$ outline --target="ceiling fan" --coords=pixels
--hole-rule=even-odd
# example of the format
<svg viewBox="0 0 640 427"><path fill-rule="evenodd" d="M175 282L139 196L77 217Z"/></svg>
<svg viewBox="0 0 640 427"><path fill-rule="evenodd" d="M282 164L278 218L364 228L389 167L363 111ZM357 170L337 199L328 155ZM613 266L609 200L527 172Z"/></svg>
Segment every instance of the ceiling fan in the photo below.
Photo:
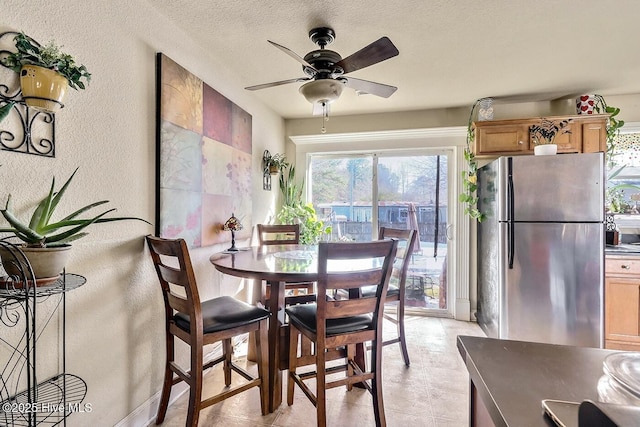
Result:
<svg viewBox="0 0 640 427"><path fill-rule="evenodd" d="M301 86L299 90L314 107L312 113L328 116L328 105L339 98L344 86L354 89L359 94L370 94L386 98L390 96L396 91L397 87L365 80L344 76L347 74L389 59L400 53L388 37L382 37L349 56L343 59L337 52L324 48L335 40L335 33L333 29L326 27L313 28L309 33L309 37L319 48L301 57L291 50L270 40L267 41L302 64L303 73L307 76L269 83L246 87L247 90L258 90L298 82L308 82Z"/></svg>

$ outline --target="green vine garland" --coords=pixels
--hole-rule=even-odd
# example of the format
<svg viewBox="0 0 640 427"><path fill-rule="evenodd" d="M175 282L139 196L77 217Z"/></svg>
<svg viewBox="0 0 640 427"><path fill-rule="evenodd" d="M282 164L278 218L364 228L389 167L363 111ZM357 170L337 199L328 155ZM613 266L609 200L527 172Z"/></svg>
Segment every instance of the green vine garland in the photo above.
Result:
<svg viewBox="0 0 640 427"><path fill-rule="evenodd" d="M616 117L620 112L620 108L609 106L602 95L595 94L596 103L594 107L595 112L609 115L606 129L607 135L606 154L607 162L610 168L615 165L615 139L619 134L620 130L624 125L624 121L620 120Z"/></svg>
<svg viewBox="0 0 640 427"><path fill-rule="evenodd" d="M462 171L463 192L459 196L459 200L464 206L464 213L480 222L485 219L486 215L477 208L477 202L478 200L476 192L477 188L477 162L471 147L475 134L472 124L475 110L482 99L477 99L472 107L469 116L467 132L466 146L464 150L464 157L467 163L467 170Z"/></svg>

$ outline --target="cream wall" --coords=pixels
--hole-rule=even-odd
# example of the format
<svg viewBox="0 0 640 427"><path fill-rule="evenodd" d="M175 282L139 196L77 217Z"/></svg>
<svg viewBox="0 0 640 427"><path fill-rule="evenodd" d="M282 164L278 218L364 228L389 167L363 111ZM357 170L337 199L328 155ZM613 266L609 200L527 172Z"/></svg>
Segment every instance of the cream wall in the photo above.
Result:
<svg viewBox="0 0 640 427"><path fill-rule="evenodd" d="M96 200L108 199L121 215L134 215L155 222L155 54L162 51L253 116L254 185L253 192L254 221L263 221L272 211L277 191L262 191L261 160L263 149L281 153L284 148L284 120L255 101L232 72L144 1L109 0L104 2L71 0L55 2L40 0L1 0L0 31L21 30L43 43L53 38L86 65L94 77L87 91L70 91L64 108L56 117L56 159L0 151L0 203L4 203L7 193L13 193L16 206L32 203L45 195L52 175L63 181L76 167L80 167L66 200L58 209L62 213ZM92 403L92 412L72 415L67 422L71 426L113 426L147 402L160 390L164 358L162 300L143 237L155 229L139 221L97 225L87 237L75 243L68 271L87 277L86 286L67 294L67 371L82 377L89 384L85 403ZM192 256L203 297L239 292L240 281L218 274L207 260L212 253L226 248L222 245L192 250ZM38 350L43 368L38 372L41 379L59 362L55 339L44 338Z"/></svg>

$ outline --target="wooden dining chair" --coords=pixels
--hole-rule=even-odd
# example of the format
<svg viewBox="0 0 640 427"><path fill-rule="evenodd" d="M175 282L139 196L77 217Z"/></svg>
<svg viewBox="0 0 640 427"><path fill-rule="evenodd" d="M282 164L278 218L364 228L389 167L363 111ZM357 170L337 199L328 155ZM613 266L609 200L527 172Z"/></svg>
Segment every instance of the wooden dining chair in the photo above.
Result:
<svg viewBox="0 0 640 427"><path fill-rule="evenodd" d="M257 224L257 233L260 246L295 244L299 244L300 240L300 224L278 224L274 225L268 224ZM312 282L291 282L285 284L285 307L297 304L303 304L315 301L315 284ZM286 344L289 340L289 329L287 324L287 319L285 319L285 323L281 329L280 334L281 343ZM303 354L312 354L311 342L307 339L302 338L301 346ZM262 292L263 303L267 306L270 296L270 286L265 282ZM281 352L279 364L284 370L288 364L288 351ZM304 294L300 293L304 290Z"/></svg>
<svg viewBox="0 0 640 427"><path fill-rule="evenodd" d="M326 389L346 385L349 391L355 383L363 383L372 395L375 421L378 427L386 425L384 411L381 377L382 351L382 324L384 304L397 246L396 240L381 240L368 242L330 243L319 243L317 295L317 303L296 305L286 308L290 326L289 343L289 379L287 389L287 404L293 405L295 385L298 385L316 407L318 427L326 427ZM356 346L372 341L370 370L358 363L356 359ZM316 345L312 360L307 356L298 356L298 338L299 334L311 340ZM327 366L327 354L346 347L346 359L344 364ZM359 289L363 286L375 286L376 290L372 297L359 297ZM331 299L335 290L345 290L351 298L345 299ZM308 372L298 372L299 366L315 364L315 370ZM346 375L329 381L326 376L345 370ZM315 379L316 385L315 395L305 381ZM345 271L333 267L337 263L347 266Z"/></svg>
<svg viewBox="0 0 640 427"><path fill-rule="evenodd" d="M397 303L397 311L395 317L385 313L384 318L397 325L397 337L383 342L383 346L399 343L403 358L406 366L410 366L410 361L407 347L404 321L405 311L405 297L407 273L411 258L417 233L413 230L399 229L380 227L379 232L379 240L394 239L398 241L398 246L386 299L387 303ZM375 291L375 287L364 287L362 290L362 296L372 296Z"/></svg>
<svg viewBox="0 0 640 427"><path fill-rule="evenodd" d="M300 240L300 224L295 224L291 225L287 224L279 224L275 225L265 224L257 224L258 241L260 246L272 245L295 244L299 244ZM298 296L301 290L305 290L305 295L311 296L314 292L314 282L302 282L300 283L287 283L285 286L285 291L291 291L294 296ZM269 299L270 292L270 288L267 284L262 294L265 302ZM300 302L301 298L296 300Z"/></svg>
<svg viewBox="0 0 640 427"><path fill-rule="evenodd" d="M268 324L269 312L265 309L253 306L229 296L223 296L200 302L199 293L186 242L182 239L171 240L146 235L146 239L161 287L165 309L166 357L164 378L161 396L155 424L161 424L165 418L172 386L183 381L189 385L189 402L186 426L197 426L200 410L256 386L260 388L260 400L262 415L268 414ZM258 376L253 376L232 361L232 338L252 331L256 331L256 340ZM226 390L202 401L203 371L223 361ZM186 371L175 362L175 337L181 340L190 346L190 370ZM203 365L203 346L222 341L222 356ZM229 389L233 370L247 380L239 385Z"/></svg>
<svg viewBox="0 0 640 427"><path fill-rule="evenodd" d="M300 225L298 224L291 225L287 224L277 225L279 224L257 224L257 231L259 243L260 246L267 245L298 244L300 240Z"/></svg>

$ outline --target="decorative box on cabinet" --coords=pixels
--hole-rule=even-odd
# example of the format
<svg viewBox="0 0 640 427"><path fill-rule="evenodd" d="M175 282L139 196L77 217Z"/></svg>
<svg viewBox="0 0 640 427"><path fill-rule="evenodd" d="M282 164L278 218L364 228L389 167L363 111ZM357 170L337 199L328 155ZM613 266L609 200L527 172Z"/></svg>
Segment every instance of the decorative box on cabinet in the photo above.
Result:
<svg viewBox="0 0 640 427"><path fill-rule="evenodd" d="M87 392L87 386L84 380L77 376L66 372L66 293L85 284L86 279L79 275L64 273L56 280L41 286L34 286L29 266L20 277L1 276L5 273L0 267L0 342L0 353L0 426L35 426L40 425L53 426L62 423L66 424L66 418L74 412L87 412L91 407L82 404ZM53 353L51 348L41 348L37 346L37 341L42 338L47 326L57 318L61 325L59 332L53 332L56 339L61 340L61 354ZM55 372L51 372L51 367L43 374L39 368L39 363L47 359L55 361ZM25 259L15 247L0 240L0 246L15 251L17 259Z"/></svg>
<svg viewBox="0 0 640 427"><path fill-rule="evenodd" d="M495 157L505 155L532 154L535 145L531 139L529 130L531 125L540 123L540 118L530 118L528 119L518 119L483 121L474 122L475 138L472 149L475 155L481 157ZM571 120L568 126L569 132L556 136L555 142L558 146L558 153L606 152L606 131L607 115L577 115L573 116L562 116L546 117L553 121Z"/></svg>
<svg viewBox="0 0 640 427"><path fill-rule="evenodd" d="M640 351L640 256L617 256L607 255L605 265L605 348L620 350Z"/></svg>

